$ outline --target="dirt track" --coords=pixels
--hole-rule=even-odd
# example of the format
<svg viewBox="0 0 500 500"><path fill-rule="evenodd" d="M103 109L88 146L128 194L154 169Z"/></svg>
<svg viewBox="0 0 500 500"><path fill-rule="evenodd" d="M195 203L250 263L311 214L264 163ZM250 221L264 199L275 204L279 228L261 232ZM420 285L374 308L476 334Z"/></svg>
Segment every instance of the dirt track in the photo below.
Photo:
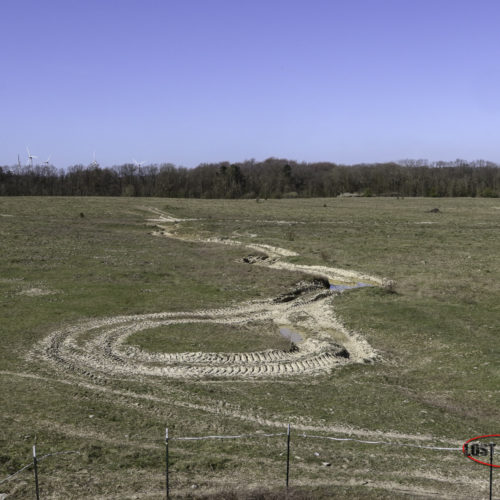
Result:
<svg viewBox="0 0 500 500"><path fill-rule="evenodd" d="M144 376L185 378L216 377L250 377L254 378L288 376L325 372L336 366L354 362L371 362L376 356L375 352L360 335L347 331L335 316L332 305L336 293L317 285L305 284L286 298L273 298L245 303L234 307L190 312L172 312L104 318L87 321L53 332L35 348L36 355L63 369L97 378L117 376ZM194 328L203 328L203 324L216 323L238 326L256 320L271 320L278 327L288 327L309 334L297 350L288 352L277 350L243 353L186 352L173 354L149 353L124 343L129 336L140 331L165 325L184 323L192 324ZM213 237L208 239L190 238L202 244L213 243L243 246L260 253L259 257L244 259L246 263L278 269L285 269L326 278L331 281L351 282L359 280L382 284L380 278L335 268L291 264L281 259L298 254L289 250L262 244L245 244L238 241ZM172 232L167 226L181 221L155 209L158 218L148 220L163 226L153 235L188 240ZM332 333L343 340L339 343L333 340Z"/></svg>
<svg viewBox="0 0 500 500"><path fill-rule="evenodd" d="M37 348L39 355L61 367L73 371L109 376L134 376L141 375L174 377L178 378L211 376L220 377L259 377L318 373L347 362L368 362L376 356L369 345L356 335L348 333L331 313L332 294L323 290L307 292L301 297L287 303L276 303L272 300L254 302L233 308L195 311L190 313L162 313L116 317L89 321L54 332L45 339ZM294 325L303 329L319 331L316 335L301 342L299 351L291 352L273 350L245 353L218 353L196 352L170 354L148 353L132 346L125 345L124 341L133 333L155 327L183 323L193 324L193 328L200 328L206 322L234 325L257 320L273 320L278 325ZM333 342L328 334L319 332L333 328L344 333L346 341L344 347ZM346 359L346 348L350 358Z"/></svg>

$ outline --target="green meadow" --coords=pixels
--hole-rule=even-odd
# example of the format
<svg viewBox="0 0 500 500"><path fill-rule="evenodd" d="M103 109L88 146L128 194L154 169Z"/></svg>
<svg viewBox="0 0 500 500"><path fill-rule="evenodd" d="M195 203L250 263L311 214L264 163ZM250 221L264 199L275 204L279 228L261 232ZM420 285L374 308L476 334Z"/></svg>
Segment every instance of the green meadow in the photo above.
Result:
<svg viewBox="0 0 500 500"><path fill-rule="evenodd" d="M286 436L233 440L175 441L175 437L280 433L292 425L289 498L479 498L487 495L489 470L456 452L301 437L308 434L427 446L460 447L465 440L478 435L499 433L500 410L500 200L483 198L344 198L261 200L201 200L197 199L0 197L0 481L30 462L34 440L41 455L64 451L79 452L45 458L39 465L41 498L164 498L165 428L170 432L170 485L172 498L285 498ZM282 259L292 263L335 267L387 278L396 282L390 290L379 287L355 289L335 296L332 306L345 327L366 339L379 355L373 364L348 364L324 374L260 379L113 377L101 379L46 362L33 349L52 332L89 320L126 315L222 308L286 294L306 277L295 272L244 264L241 260L251 252L242 247L158 237L154 209L187 221L170 224L183 238L218 237L285 248L300 254ZM188 323L135 332L126 342L148 352L247 352L290 347L272 324L257 319L240 327L212 324L201 329ZM35 498L31 468L0 484L8 499Z"/></svg>

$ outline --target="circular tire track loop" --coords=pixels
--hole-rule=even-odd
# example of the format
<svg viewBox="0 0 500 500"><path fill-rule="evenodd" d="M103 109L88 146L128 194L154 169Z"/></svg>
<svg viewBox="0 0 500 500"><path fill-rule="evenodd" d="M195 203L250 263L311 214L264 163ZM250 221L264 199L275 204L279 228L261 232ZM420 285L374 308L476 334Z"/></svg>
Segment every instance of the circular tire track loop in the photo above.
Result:
<svg viewBox="0 0 500 500"><path fill-rule="evenodd" d="M188 312L168 312L94 319L53 332L35 347L29 358L41 358L62 369L102 381L109 377L140 377L144 376L182 378L220 377L255 378L289 376L321 373L348 362L369 362L376 358L376 354L366 341L357 334L347 331L334 315L332 303L336 293L324 288L326 284L317 279L311 282L299 284L295 290L276 298L249 302L234 307ZM189 352L181 353L149 353L126 343L127 338L134 333L157 327L185 323L192 324L194 328L203 328L204 323L216 323L234 326L260 320L274 322L277 327L286 326L308 334L298 348L289 351L269 350L246 353ZM150 219L161 230L152 234L202 243L219 243L246 247L265 254L243 258L243 263L279 269L285 269L322 277L324 281L348 281L361 280L381 285L382 279L340 269L292 264L282 261L283 257L298 255L293 251L262 244L245 244L235 240L214 238L204 239L188 239L170 232L164 225L181 222L154 208L157 219ZM340 344L332 340L331 331L339 333L346 339Z"/></svg>

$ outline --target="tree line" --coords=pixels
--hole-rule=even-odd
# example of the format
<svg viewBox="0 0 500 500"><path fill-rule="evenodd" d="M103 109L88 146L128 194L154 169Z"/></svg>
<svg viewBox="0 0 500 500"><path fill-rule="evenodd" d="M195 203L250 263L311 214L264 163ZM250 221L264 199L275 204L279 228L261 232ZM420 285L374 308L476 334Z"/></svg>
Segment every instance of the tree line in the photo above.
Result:
<svg viewBox="0 0 500 500"><path fill-rule="evenodd" d="M140 166L131 164L102 168L98 165L78 165L65 169L57 169L52 166L0 167L0 196L40 195L63 196L140 196L206 198L255 198L332 197L348 193L367 196L500 197L500 166L483 160L471 162L463 160L430 163L424 160L404 160L399 162L347 165L343 165L327 162L305 163L276 158L269 158L260 162L252 160L236 163L223 162L215 163L205 163L191 169L171 164Z"/></svg>

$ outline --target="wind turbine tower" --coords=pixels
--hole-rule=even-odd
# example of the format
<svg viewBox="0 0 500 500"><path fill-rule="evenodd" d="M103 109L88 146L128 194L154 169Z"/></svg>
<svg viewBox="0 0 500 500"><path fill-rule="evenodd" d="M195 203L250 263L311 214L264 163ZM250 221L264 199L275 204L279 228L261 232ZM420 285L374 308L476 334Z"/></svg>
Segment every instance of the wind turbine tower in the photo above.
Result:
<svg viewBox="0 0 500 500"><path fill-rule="evenodd" d="M140 167L146 163L145 161L138 162L137 160L133 159L133 161L136 167L140 168Z"/></svg>
<svg viewBox="0 0 500 500"><path fill-rule="evenodd" d="M33 158L37 158L37 156L32 155L30 152L28 147L26 147L28 155L29 164L32 168L33 166Z"/></svg>

